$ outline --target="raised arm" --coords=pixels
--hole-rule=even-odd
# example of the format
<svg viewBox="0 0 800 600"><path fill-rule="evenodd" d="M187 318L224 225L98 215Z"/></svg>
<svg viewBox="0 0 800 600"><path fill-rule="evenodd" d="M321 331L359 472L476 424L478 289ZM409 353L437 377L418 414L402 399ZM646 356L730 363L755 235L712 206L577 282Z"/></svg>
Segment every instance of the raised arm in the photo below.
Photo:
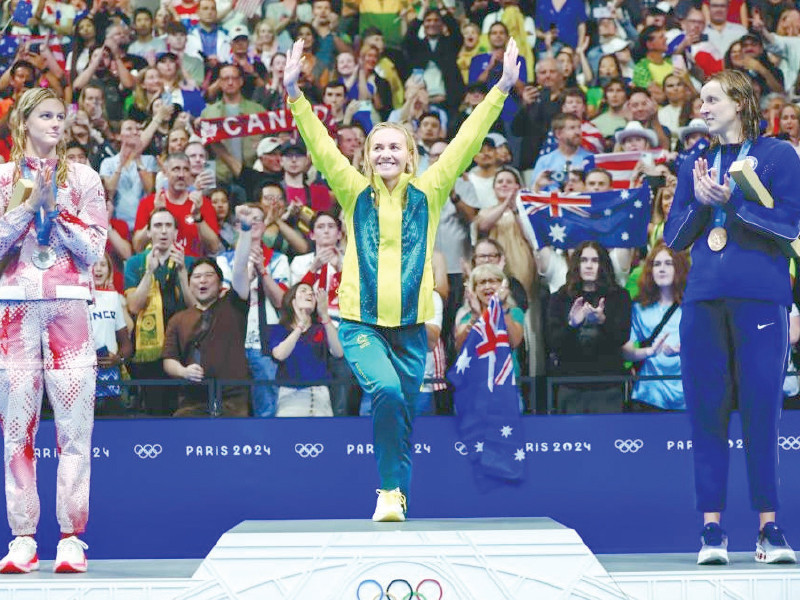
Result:
<svg viewBox="0 0 800 600"><path fill-rule="evenodd" d="M289 104L299 131L311 155L314 166L322 172L340 204L344 202L353 202L357 196L368 184L367 179L356 170L339 150L335 142L330 136L326 128L314 113L310 104L300 91L298 84L303 58L303 40L298 40L293 46L288 56L284 76L284 85L288 94Z"/></svg>
<svg viewBox="0 0 800 600"><path fill-rule="evenodd" d="M520 67L518 61L519 53L515 41L511 37L505 51L503 61L503 73L499 81L463 124L454 138L434 165L428 168L420 178L422 185L429 185L434 188L448 190L452 188L456 179L469 165L479 150L491 126L499 116L508 93L518 80ZM440 202L445 203L448 194L441 194Z"/></svg>

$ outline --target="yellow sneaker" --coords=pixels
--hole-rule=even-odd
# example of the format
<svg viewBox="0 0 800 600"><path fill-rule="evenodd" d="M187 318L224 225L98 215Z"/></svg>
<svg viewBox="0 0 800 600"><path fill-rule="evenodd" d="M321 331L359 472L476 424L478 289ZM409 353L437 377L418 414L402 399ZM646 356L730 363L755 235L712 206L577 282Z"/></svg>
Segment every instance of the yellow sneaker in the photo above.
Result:
<svg viewBox="0 0 800 600"><path fill-rule="evenodd" d="M376 522L401 522L405 521L406 504L406 498L399 488L391 490L376 490L378 497L375 511L373 515L372 520Z"/></svg>

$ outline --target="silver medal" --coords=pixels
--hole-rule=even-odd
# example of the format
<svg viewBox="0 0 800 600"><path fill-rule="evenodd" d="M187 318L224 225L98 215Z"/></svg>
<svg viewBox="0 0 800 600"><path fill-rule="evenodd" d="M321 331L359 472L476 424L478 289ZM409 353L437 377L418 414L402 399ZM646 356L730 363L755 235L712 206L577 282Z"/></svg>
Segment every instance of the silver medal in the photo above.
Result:
<svg viewBox="0 0 800 600"><path fill-rule="evenodd" d="M33 253L32 260L33 264L38 268L42 270L47 270L55 264L56 260L56 253L50 246L39 246Z"/></svg>

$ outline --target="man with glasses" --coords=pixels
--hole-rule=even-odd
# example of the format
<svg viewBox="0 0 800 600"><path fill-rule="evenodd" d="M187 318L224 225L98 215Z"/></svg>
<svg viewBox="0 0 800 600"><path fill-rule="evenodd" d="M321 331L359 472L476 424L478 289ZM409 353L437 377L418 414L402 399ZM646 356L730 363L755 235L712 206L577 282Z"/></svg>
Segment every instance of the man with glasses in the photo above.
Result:
<svg viewBox="0 0 800 600"><path fill-rule="evenodd" d="M203 258L194 263L189 272L189 285L195 304L173 316L167 325L163 364L165 372L172 377L186 380L189 384L199 384L208 378L244 380L249 378L245 348L245 342L248 331L249 300L251 285L250 270L258 270L258 247L253 248L252 239L259 226L263 227L263 213L252 205L243 205L236 208L236 217L240 232L232 262L230 291L224 293L223 272L213 259ZM192 385L185 388L174 416L202 416L219 413L223 416L247 417L249 413L249 389L245 386L224 386L221 392L221 403L219 407L209 406L207 386Z"/></svg>
<svg viewBox="0 0 800 600"><path fill-rule="evenodd" d="M747 33L747 29L739 24L727 21L728 5L728 0L710 0L709 5L709 22L705 29L705 33L708 37L708 41L716 48L720 55L724 55L732 44Z"/></svg>
<svg viewBox="0 0 800 600"><path fill-rule="evenodd" d="M676 57L681 57L686 69L695 80L702 82L707 77L723 69L723 54L712 44L708 40L708 35L703 32L706 26L705 18L701 9L692 6L687 8L685 14L681 20L681 31L669 39L668 52L673 56L673 64L676 68L680 66L680 60L676 61Z"/></svg>
<svg viewBox="0 0 800 600"><path fill-rule="evenodd" d="M219 68L219 81L222 94L221 99L207 106L201 113L201 118L212 119L236 116L246 114L258 114L266 110L263 106L243 97L244 76L241 66L234 64L225 64ZM237 161L246 165L251 165L255 162L257 146L263 136L255 135L228 139L222 142L228 151ZM232 180L232 173L225 161L217 160L216 171L218 181L227 184Z"/></svg>

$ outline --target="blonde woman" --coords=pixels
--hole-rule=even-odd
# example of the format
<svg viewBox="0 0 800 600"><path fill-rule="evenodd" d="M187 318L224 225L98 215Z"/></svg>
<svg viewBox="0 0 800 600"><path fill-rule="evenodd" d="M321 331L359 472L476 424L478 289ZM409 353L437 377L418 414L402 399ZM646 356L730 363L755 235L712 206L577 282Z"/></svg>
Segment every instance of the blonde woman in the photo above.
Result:
<svg viewBox="0 0 800 600"><path fill-rule="evenodd" d="M511 41L505 53L503 74L497 85L465 122L453 142L423 175L415 177L418 157L415 141L406 127L384 122L373 127L365 143L363 175L350 165L349 159L342 155L298 87L304 45L301 40L294 45L285 70L284 81L294 118L316 165L328 181L342 207L342 218L351 234L345 254L339 291L341 320L339 334L345 356L363 389L373 397L373 426L375 450L381 482L373 521L404 521L411 474L410 441L413 405L423 380L427 343L425 321L433 317L431 256L440 213L457 176L462 173L478 150L490 127L500 113L507 94L519 76L517 46Z"/></svg>
<svg viewBox="0 0 800 600"><path fill-rule="evenodd" d="M56 508L61 535L54 567L56 572L86 572L85 543L77 537L85 530L88 514L96 359L88 306L92 287L90 267L103 255L106 240L107 216L103 186L98 174L85 164L67 162L65 135L66 108L62 99L49 89L30 89L23 94L9 120L13 143L11 162L0 166L0 258L8 261L0 279L0 316L4 325L0 343L0 414L3 424L7 513L14 539L0 565L1 573L28 572L39 568L35 536L39 518L34 445L40 415L42 392L45 388L54 411L59 456ZM35 182L30 196L18 205L14 205L21 178Z"/></svg>

